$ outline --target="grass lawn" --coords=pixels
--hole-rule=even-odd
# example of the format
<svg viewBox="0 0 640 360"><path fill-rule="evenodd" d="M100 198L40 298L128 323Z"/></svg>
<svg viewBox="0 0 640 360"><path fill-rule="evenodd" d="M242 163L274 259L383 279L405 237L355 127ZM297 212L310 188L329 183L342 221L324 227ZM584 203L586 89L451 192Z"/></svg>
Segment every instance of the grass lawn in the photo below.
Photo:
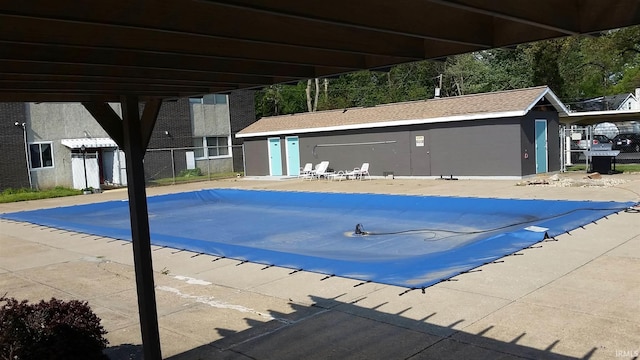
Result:
<svg viewBox="0 0 640 360"><path fill-rule="evenodd" d="M153 186L170 185L180 183L193 182L204 181L237 177L237 175L242 173L233 172L223 173L213 173L209 175L203 175L198 172L184 172L174 178L169 178L155 179L147 182L147 186Z"/></svg>
<svg viewBox="0 0 640 360"><path fill-rule="evenodd" d="M627 173L640 172L640 164L616 164L615 169L624 173ZM586 165L582 164L579 164L575 165L567 166L567 171L586 171Z"/></svg>
<svg viewBox="0 0 640 360"><path fill-rule="evenodd" d="M78 195L82 194L82 190L79 190L61 187L56 187L56 188L45 190L35 190L26 188L18 189L5 189L0 195L0 203L6 203L33 200Z"/></svg>
<svg viewBox="0 0 640 360"><path fill-rule="evenodd" d="M0 193L0 203L9 203L13 202L34 200L67 196L80 195L84 191L61 187L55 187L57 188L42 190L37 190L25 188L15 189L8 188ZM219 173L208 175L204 175L187 173L175 178L167 178L154 180L147 183L147 186L157 186L170 185L180 183L212 180L216 179L231 178L237 177L238 173L234 172L228 173Z"/></svg>

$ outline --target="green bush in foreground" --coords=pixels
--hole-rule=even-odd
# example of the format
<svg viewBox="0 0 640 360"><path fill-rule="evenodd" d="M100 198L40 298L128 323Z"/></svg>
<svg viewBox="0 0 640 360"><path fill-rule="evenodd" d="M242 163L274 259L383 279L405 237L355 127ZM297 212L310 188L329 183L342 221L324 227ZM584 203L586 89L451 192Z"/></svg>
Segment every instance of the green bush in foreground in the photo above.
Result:
<svg viewBox="0 0 640 360"><path fill-rule="evenodd" d="M74 300L66 302L53 298L47 302L43 300L38 303L30 304L25 300L19 301L2 295L0 302L4 303L0 309L0 360L22 360L33 359L52 360L109 359L102 352L108 343L104 336L106 332L100 324L100 320L92 311L86 302Z"/></svg>

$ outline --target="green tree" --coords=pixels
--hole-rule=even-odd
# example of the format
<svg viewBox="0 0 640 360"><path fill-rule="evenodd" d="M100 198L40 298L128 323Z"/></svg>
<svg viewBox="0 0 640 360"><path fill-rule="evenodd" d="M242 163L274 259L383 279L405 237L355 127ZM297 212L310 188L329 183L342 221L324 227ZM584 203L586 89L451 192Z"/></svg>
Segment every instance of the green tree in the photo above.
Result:
<svg viewBox="0 0 640 360"><path fill-rule="evenodd" d="M565 96L565 84L564 79L560 73L560 52L562 45L558 40L541 41L532 44L526 48L532 69L531 82L533 86L548 85L558 96Z"/></svg>
<svg viewBox="0 0 640 360"><path fill-rule="evenodd" d="M387 98L388 102L394 102L420 100L426 99L434 97L434 90L437 85L437 78L440 73L439 65L435 62L429 61L419 61L410 63L402 64L391 68L387 75L388 80L387 87Z"/></svg>
<svg viewBox="0 0 640 360"><path fill-rule="evenodd" d="M487 67L486 77L487 86L486 91L500 91L524 88L532 86L532 68L526 54L524 47L521 46L509 49L499 48L480 52L480 57Z"/></svg>
<svg viewBox="0 0 640 360"><path fill-rule="evenodd" d="M640 86L640 25L606 32L596 36L578 36L561 38L520 45L506 49L498 48L449 57L443 61L421 61L394 66L385 71L360 71L320 80L317 109L322 110L376 105L386 103L433 98L435 88L441 84L440 96L446 96L515 89L546 84L566 103L604 95L629 92ZM256 112L260 117L308 111L306 88L309 81L305 80L293 85L274 85L263 89L256 94ZM314 99L318 89L314 88Z"/></svg>

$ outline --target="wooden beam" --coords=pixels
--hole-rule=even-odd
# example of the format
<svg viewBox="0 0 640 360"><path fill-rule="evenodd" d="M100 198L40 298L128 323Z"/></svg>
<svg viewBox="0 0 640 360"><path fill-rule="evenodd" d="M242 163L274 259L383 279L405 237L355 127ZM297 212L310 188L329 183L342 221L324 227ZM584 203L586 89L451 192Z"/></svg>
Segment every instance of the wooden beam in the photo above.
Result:
<svg viewBox="0 0 640 360"><path fill-rule="evenodd" d="M125 147L123 128L123 121L108 103L104 102L83 102L82 104L108 134L118 145L121 149Z"/></svg>
<svg viewBox="0 0 640 360"><path fill-rule="evenodd" d="M153 99L146 102L141 119L141 143L145 151L147 148L161 107L162 101L161 99Z"/></svg>
<svg viewBox="0 0 640 360"><path fill-rule="evenodd" d="M109 49L87 48L76 46L54 46L47 44L13 42L8 46L0 46L0 58L13 61L43 61L48 63L86 65L91 66L116 66L163 70L176 68L182 71L212 72L260 76L291 76L307 78L315 76L314 66L308 65L295 65L278 63L244 60L216 59L198 56L165 54L154 54L150 52L141 53L124 49ZM345 68L341 67L335 71L345 71Z"/></svg>
<svg viewBox="0 0 640 360"><path fill-rule="evenodd" d="M473 47L483 49L489 48L491 44L468 40L460 40L452 37L440 36L432 36L421 32L406 30L396 24L396 28L382 26L378 24L373 25L362 22L358 22L359 19L339 19L338 15L334 14L324 17L309 13L297 12L288 8L272 4L264 5L265 4L230 3L229 1L213 0L195 0L206 3L213 4L218 6L245 10L277 18L288 18L310 23L335 26L384 34L395 35L403 37L416 38L441 43L448 43Z"/></svg>
<svg viewBox="0 0 640 360"><path fill-rule="evenodd" d="M0 59L0 72L12 74L49 74L63 77L72 76L92 76L103 77L103 76L144 80L152 80L163 79L177 81L204 81L210 84L222 83L227 84L251 85L258 84L269 85L273 83L275 78L271 76L261 76L219 73L212 69L208 71L197 71L174 68L152 69L129 66L96 65L80 64L53 63L35 60L12 60ZM288 77L289 82L298 78ZM284 77L276 77L279 79Z"/></svg>
<svg viewBox="0 0 640 360"><path fill-rule="evenodd" d="M426 0L429 2L454 9L462 10L467 12L489 16L509 21L528 25L536 28L548 30L559 33L557 36L568 35L575 35L579 34L579 29L572 29L566 25L570 24L569 18L565 18L562 24L550 24L537 20L533 20L533 14L536 13L532 11L530 6L526 6L524 11L528 15L514 15L497 10L498 6L494 6L494 8L471 5L466 4L460 1L444 0ZM534 5L542 8L552 8L552 5L538 4ZM580 9L574 8L575 13ZM571 2L567 2L566 3L571 4Z"/></svg>
<svg viewBox="0 0 640 360"><path fill-rule="evenodd" d="M134 96L124 96L121 101L123 114L124 146L126 162L131 228L138 301L138 305L143 347L144 360L158 360L162 358L161 353L152 261L151 246L143 161L145 152L145 148L142 143L142 125L140 121L138 98Z"/></svg>
<svg viewBox="0 0 640 360"><path fill-rule="evenodd" d="M97 31L94 26L79 25L80 29L76 31L67 29L52 41L47 34L36 32L25 33L15 26L48 26L46 25L30 24L33 20L27 19L27 24L14 23L15 19L8 19L0 15L0 24L9 20L9 23L0 28L5 38L14 38L26 43L37 44L49 44L53 46L68 47L81 47L88 51L111 49L115 51L124 51L134 54L161 55L196 56L214 59L243 60L300 65L332 66L350 68L360 68L365 56L379 57L373 54L356 54L320 49L305 49L301 51L289 46L270 43L266 44L248 41L243 41L199 34L163 34L163 38L159 38L153 31L138 31L132 36L120 31L107 37L94 38L88 45L82 32L87 32L91 33ZM4 46L8 46L12 42L3 40ZM400 58L394 61L399 62L406 59Z"/></svg>

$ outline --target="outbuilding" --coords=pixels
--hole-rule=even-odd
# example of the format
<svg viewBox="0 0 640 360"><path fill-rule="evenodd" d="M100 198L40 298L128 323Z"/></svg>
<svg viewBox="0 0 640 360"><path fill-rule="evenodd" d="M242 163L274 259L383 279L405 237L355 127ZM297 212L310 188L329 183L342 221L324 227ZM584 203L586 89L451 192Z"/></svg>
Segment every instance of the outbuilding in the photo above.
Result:
<svg viewBox="0 0 640 360"><path fill-rule="evenodd" d="M352 169L366 163L370 164L369 172L372 176L429 177L477 177L518 178L560 170L561 164L559 129L559 114L566 115L568 110L547 86L390 104L361 108L352 108L263 118L235 134L244 141L245 176L298 176L302 164L329 161L329 168L336 171Z"/></svg>

